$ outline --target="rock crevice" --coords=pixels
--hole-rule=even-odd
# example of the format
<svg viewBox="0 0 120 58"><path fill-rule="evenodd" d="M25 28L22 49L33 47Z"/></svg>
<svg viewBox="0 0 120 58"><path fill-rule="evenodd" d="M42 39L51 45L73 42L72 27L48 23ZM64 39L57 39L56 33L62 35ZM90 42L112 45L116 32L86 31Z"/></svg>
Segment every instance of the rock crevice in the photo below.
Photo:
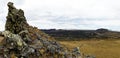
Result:
<svg viewBox="0 0 120 58"><path fill-rule="evenodd" d="M24 15L24 11L20 9L18 9L14 6L12 2L9 2L8 5L8 14L6 23L5 27L5 31L1 32L1 35L5 36L4 37L3 43L0 48L0 51L3 51L1 52L0 53L0 58L2 57L3 58L80 58L81 56L80 52L78 47L74 49L71 51L69 51L69 49L63 46L58 42L51 37L46 34L35 27L33 27L28 24Z"/></svg>

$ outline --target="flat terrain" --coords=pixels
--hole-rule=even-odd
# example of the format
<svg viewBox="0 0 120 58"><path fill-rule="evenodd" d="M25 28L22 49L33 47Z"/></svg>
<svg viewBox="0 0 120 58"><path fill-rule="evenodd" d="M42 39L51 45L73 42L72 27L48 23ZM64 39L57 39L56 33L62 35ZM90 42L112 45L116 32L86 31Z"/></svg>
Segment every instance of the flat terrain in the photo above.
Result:
<svg viewBox="0 0 120 58"><path fill-rule="evenodd" d="M84 53L84 55L95 55L96 57L97 58L120 58L120 40L85 40L81 41L60 41L60 43L71 49L74 47L80 47L81 53Z"/></svg>

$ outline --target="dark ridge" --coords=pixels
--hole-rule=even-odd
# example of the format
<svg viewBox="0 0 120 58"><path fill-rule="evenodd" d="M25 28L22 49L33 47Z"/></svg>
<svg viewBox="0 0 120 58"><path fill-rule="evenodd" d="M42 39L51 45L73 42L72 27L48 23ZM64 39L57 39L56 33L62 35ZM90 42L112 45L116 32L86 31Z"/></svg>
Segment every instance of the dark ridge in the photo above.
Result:
<svg viewBox="0 0 120 58"><path fill-rule="evenodd" d="M42 31L48 34L53 37L54 37L58 40L75 40L88 39L119 39L120 38L119 34L120 36L120 32L108 30L109 29L99 28L101 29L93 30L70 30L58 29L60 30L52 29L42 29Z"/></svg>

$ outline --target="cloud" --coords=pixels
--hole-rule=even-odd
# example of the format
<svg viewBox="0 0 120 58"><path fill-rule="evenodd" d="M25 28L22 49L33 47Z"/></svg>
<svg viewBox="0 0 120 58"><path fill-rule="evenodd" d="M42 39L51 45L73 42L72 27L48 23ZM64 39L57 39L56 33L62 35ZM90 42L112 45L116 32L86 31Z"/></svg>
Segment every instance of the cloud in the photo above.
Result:
<svg viewBox="0 0 120 58"><path fill-rule="evenodd" d="M33 0L12 0L10 1L14 2L15 6L24 10L25 11L25 15L28 21L31 25L36 26L43 29L45 28L49 29L49 28L66 29L92 29L103 28L107 28L113 30L118 30L120 31L120 13L120 5L119 0ZM1 24L4 24L6 19L5 17L7 14L7 8L6 3L7 5L8 0L1 0L0 3L0 8L4 8L1 10L0 11L0 20ZM2 26L0 29L0 31L2 27L3 28Z"/></svg>

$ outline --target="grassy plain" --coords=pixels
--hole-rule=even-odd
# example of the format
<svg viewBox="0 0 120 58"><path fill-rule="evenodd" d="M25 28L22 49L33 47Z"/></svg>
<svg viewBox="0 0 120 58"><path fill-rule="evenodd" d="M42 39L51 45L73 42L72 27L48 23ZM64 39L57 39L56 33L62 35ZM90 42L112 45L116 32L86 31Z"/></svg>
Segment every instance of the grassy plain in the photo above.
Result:
<svg viewBox="0 0 120 58"><path fill-rule="evenodd" d="M120 40L82 40L80 41L60 41L60 43L71 49L75 47L80 47L81 53L85 55L95 55L96 57L97 58L120 58Z"/></svg>

